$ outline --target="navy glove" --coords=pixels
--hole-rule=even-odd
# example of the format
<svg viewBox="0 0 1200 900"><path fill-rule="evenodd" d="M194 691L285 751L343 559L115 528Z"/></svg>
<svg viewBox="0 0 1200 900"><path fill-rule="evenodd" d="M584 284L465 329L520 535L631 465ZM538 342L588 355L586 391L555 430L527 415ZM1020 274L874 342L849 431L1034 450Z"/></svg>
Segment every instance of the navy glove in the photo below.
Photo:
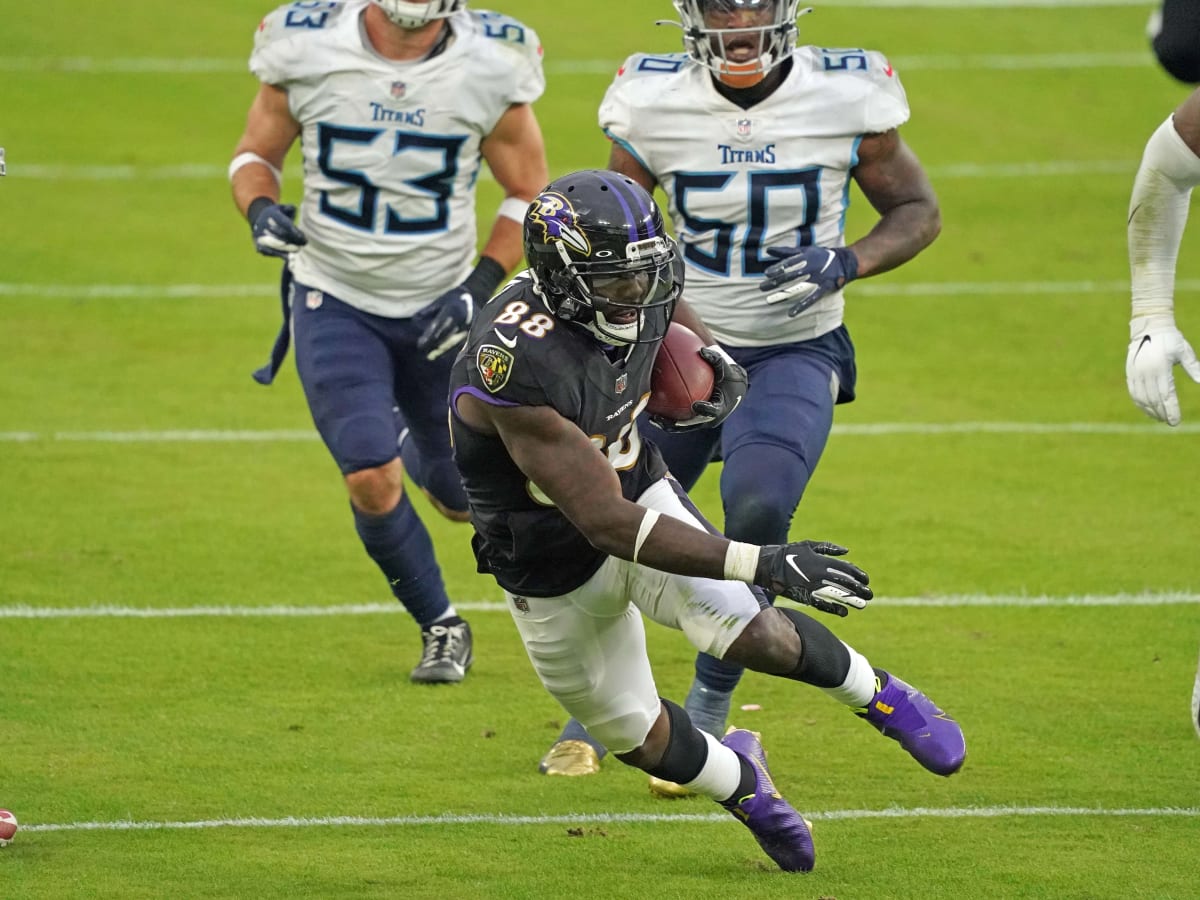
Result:
<svg viewBox="0 0 1200 900"><path fill-rule="evenodd" d="M247 218L251 225L255 247L260 254L286 259L290 253L296 252L307 243L307 238L294 223L296 207L292 205L280 205L265 197L260 197L253 201L248 208Z"/></svg>
<svg viewBox="0 0 1200 900"><path fill-rule="evenodd" d="M716 426L725 420L737 407L745 396L748 389L748 376L746 370L733 360L722 347L716 344L699 350L700 354L714 369L714 389L708 401L696 401L692 406L693 416L687 420L674 421L651 415L651 422L663 430L670 432L680 432Z"/></svg>
<svg viewBox="0 0 1200 900"><path fill-rule="evenodd" d="M858 276L858 259L853 251L844 247L829 248L816 246L787 247L769 247L766 254L780 261L765 269L765 277L759 286L760 291L767 292L766 303L791 302L787 316L795 317L831 292L840 289Z"/></svg>
<svg viewBox="0 0 1200 900"><path fill-rule="evenodd" d="M874 594L868 586L869 576L862 570L849 562L831 558L847 554L847 548L827 542L802 541L781 545L770 545L761 547L754 583L773 593L828 613L845 617L850 606L862 610Z"/></svg>
<svg viewBox="0 0 1200 900"><path fill-rule="evenodd" d="M496 261L486 256L481 258L473 271L461 285L443 294L413 316L413 323L422 328L422 333L417 342L417 349L433 361L449 350L456 349L466 338L477 307L483 305L491 296L505 275L505 269Z"/></svg>

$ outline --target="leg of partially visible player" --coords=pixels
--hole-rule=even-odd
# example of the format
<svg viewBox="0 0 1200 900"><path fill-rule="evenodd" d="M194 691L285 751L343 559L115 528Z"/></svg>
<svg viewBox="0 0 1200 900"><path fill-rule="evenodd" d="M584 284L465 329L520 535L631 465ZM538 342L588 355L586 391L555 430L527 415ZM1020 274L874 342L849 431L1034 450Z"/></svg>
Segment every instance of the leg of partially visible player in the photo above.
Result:
<svg viewBox="0 0 1200 900"><path fill-rule="evenodd" d="M725 510L724 535L734 540L762 545L786 542L793 516L824 450L832 426L834 406L844 380L835 373L835 367L853 377L853 348L843 328L789 352L734 350L735 357L750 370L752 386L740 409L723 424L724 464L721 475L721 495ZM685 706L696 725L717 735L724 732L734 690L742 677L739 665L700 653Z"/></svg>
<svg viewBox="0 0 1200 900"><path fill-rule="evenodd" d="M1197 672L1194 684L1191 705L1191 718L1197 732L1197 736L1200 737L1200 662L1198 662Z"/></svg>
<svg viewBox="0 0 1200 900"><path fill-rule="evenodd" d="M403 466L397 455L396 421L393 414L395 377L384 333L393 323L369 321L373 318L323 293L297 284L297 297L321 296L293 307L297 369L318 431L341 470L349 493L356 530L367 552L386 577L391 590L422 629L423 655L412 675L414 681L430 683L461 682L472 660L469 628L450 604L429 534L403 489Z"/></svg>

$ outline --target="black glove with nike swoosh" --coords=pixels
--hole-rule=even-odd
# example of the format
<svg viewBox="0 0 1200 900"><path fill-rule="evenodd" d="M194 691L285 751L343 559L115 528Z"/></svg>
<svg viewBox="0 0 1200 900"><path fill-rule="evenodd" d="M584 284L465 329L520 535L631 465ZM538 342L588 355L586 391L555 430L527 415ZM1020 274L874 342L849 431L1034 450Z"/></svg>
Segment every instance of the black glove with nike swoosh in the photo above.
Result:
<svg viewBox="0 0 1200 900"><path fill-rule="evenodd" d="M675 433L714 427L724 421L740 404L748 391L748 373L723 348L715 344L699 350L700 356L714 368L714 387L709 400L695 402L692 406L693 416L685 420L675 421L654 415L650 416L651 421L664 431Z"/></svg>
<svg viewBox="0 0 1200 900"><path fill-rule="evenodd" d="M466 338L476 310L490 298L505 276L505 268L491 257L483 256L462 284L438 297L413 317L413 323L423 330L417 342L418 351L424 353L428 360L433 360L450 350L457 350Z"/></svg>
<svg viewBox="0 0 1200 900"><path fill-rule="evenodd" d="M754 583L773 593L833 615L847 616L849 606L862 610L873 596L867 573L849 562L833 558L847 554L847 548L824 541L802 541L781 545L761 546Z"/></svg>

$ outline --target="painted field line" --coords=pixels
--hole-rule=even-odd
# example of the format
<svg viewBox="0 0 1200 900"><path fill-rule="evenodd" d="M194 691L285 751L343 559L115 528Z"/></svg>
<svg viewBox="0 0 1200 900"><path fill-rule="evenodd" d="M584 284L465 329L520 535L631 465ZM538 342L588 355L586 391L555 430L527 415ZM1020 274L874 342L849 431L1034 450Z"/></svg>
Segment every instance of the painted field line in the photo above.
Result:
<svg viewBox="0 0 1200 900"><path fill-rule="evenodd" d="M143 57L36 57L0 56L0 72L88 75L242 75L250 85L254 81L245 58L182 57L178 58ZM1153 68L1156 64L1150 49L1143 51L1123 51L1076 53L986 54L909 56L898 55L889 57L901 74L916 71L985 71ZM544 65L547 76L613 76L624 59L605 59L551 60ZM949 9L962 9L966 4L965 0L947 0L945 4L930 2L927 6ZM1092 2L1086 5L1129 5L1120 3L1100 4ZM1030 6L1050 6L1031 2ZM997 2L996 6L1011 5Z"/></svg>
<svg viewBox="0 0 1200 900"><path fill-rule="evenodd" d="M49 299L101 300L108 299L209 299L254 297L278 298L278 286L267 282L248 284L90 284L10 283L0 282L0 297L29 297ZM851 289L856 295L885 297L900 296L1016 296L1129 294L1129 282L1122 280L1084 280L1080 281L920 282L916 283L856 282ZM1200 292L1200 279L1184 279L1176 281L1176 294Z"/></svg>
<svg viewBox="0 0 1200 900"><path fill-rule="evenodd" d="M0 606L0 619L25 619L30 620L119 618L124 619L251 618L299 618L394 615L405 612L398 603L365 603L325 606L304 606L276 605L255 607L230 605L163 608L106 605L66 608L25 605ZM905 608L990 607L1154 607L1188 605L1200 605L1200 594L1189 592L1165 592L1159 593L1062 596L991 595L973 594L920 597L880 597L872 601L872 606ZM502 601L480 600L455 602L456 609L480 612L506 612L508 607Z"/></svg>
<svg viewBox="0 0 1200 900"><path fill-rule="evenodd" d="M8 164L10 177L54 181L126 181L227 180L226 164L208 163L186 163L162 165L95 165L24 163L10 160ZM1061 160L1057 161L1031 161L1004 163L951 163L926 167L927 172L934 181L953 179L989 179L1049 177L1096 176L1111 175L1131 178L1137 170L1138 160ZM297 179L301 178L301 169L289 167L284 175ZM481 172L481 180L494 180L488 170Z"/></svg>
<svg viewBox="0 0 1200 900"><path fill-rule="evenodd" d="M1066 422L1056 423L1014 422L880 423L835 424L831 432L837 436L860 437L907 435L914 436L975 435L1067 435L1175 437L1200 433L1200 423L1187 422L1173 428L1147 421L1143 423ZM309 430L223 430L182 429L155 431L82 431L43 432L33 431L0 431L0 444L41 442L127 444L188 443L308 443L318 440L317 432Z"/></svg>
<svg viewBox="0 0 1200 900"><path fill-rule="evenodd" d="M348 816L267 818L247 817L186 821L131 821L22 824L20 831L30 833L97 831L117 831L199 830L221 828L397 827L457 826L462 825L523 826L566 825L732 823L736 821L725 812L669 814L599 814L531 815L499 814L375 817ZM822 812L804 811L805 818L816 821L843 821L885 819L976 819L1051 817L1070 818L1089 817L1138 818L1155 817L1200 818L1200 807L1127 808L994 806L990 807L926 808L893 808L873 810L833 810Z"/></svg>

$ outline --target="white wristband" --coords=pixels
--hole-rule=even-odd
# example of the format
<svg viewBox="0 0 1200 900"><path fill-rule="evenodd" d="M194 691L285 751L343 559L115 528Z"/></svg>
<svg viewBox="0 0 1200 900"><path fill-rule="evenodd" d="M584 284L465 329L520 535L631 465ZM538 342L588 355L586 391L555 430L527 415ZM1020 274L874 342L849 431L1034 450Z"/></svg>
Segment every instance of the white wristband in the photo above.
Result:
<svg viewBox="0 0 1200 900"><path fill-rule="evenodd" d="M633 551L632 561L636 563L641 549L643 545L660 516L659 512L651 509L647 509L640 524Z"/></svg>
<svg viewBox="0 0 1200 900"><path fill-rule="evenodd" d="M260 164L266 167L274 177L278 185L282 186L283 172L264 158L253 152L244 152L235 156L228 167L228 176L231 181L237 171L249 164Z"/></svg>
<svg viewBox="0 0 1200 900"><path fill-rule="evenodd" d="M498 212L498 217L507 218L523 225L530 203L517 197L507 197L500 205Z"/></svg>
<svg viewBox="0 0 1200 900"><path fill-rule="evenodd" d="M753 584L758 564L761 548L757 545L734 541L730 541L727 548L724 566L724 576L726 580L744 582L748 584Z"/></svg>

